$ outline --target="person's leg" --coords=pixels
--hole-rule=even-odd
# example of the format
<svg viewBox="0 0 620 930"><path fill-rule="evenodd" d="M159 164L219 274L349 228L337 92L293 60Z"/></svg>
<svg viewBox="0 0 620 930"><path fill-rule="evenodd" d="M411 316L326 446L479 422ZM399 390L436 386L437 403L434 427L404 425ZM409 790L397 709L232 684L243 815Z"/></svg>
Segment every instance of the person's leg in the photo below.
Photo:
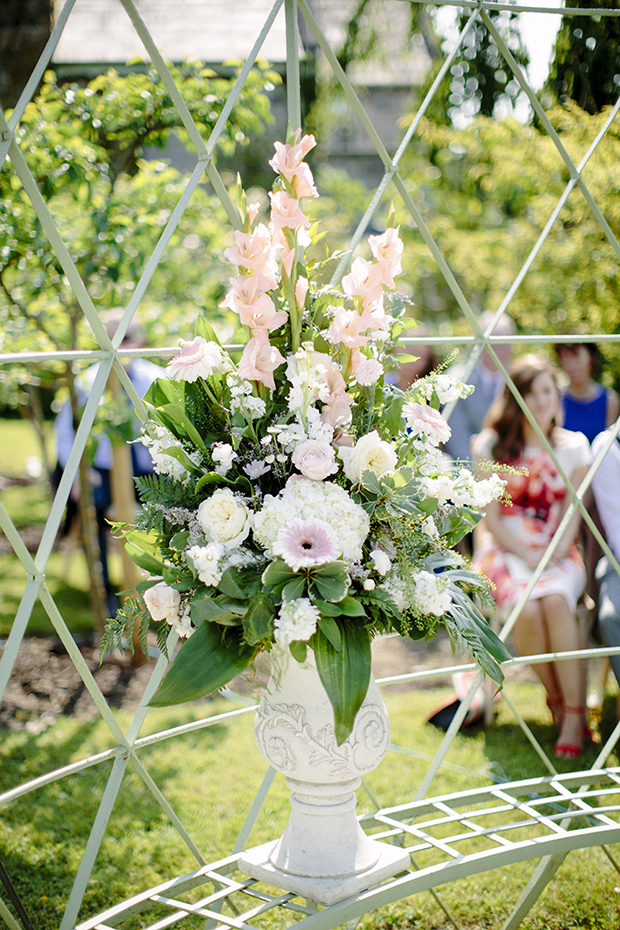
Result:
<svg viewBox="0 0 620 930"><path fill-rule="evenodd" d="M557 747L568 745L578 750L582 745L584 734L585 712L581 683L580 667L578 658L554 663L554 673L560 689L564 705L564 713ZM541 599L541 606L546 618L551 652L574 651L579 650L579 633L575 615L562 595L554 594Z"/></svg>
<svg viewBox="0 0 620 930"><path fill-rule="evenodd" d="M541 600L531 600L526 603L519 616L513 629L513 635L517 649L520 655L531 655L542 654L551 651L547 626L547 620L544 613ZM548 704L555 717L560 721L562 714L561 710L563 697L555 673L555 667L553 663L532 664L532 669L547 691Z"/></svg>
<svg viewBox="0 0 620 930"><path fill-rule="evenodd" d="M620 646L620 577L609 563L601 581L597 634L605 646ZM620 655L609 657L610 665L619 684L620 684Z"/></svg>

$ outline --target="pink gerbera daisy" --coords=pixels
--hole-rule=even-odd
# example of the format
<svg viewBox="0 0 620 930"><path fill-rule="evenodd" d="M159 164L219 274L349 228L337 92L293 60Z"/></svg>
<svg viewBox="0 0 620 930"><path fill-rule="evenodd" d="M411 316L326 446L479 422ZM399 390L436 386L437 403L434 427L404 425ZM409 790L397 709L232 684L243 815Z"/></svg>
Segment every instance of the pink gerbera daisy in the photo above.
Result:
<svg viewBox="0 0 620 930"><path fill-rule="evenodd" d="M312 519L304 520L298 519L279 531L273 545L274 554L280 556L293 571L297 571L301 568L323 564L337 559L341 555L341 550L336 533L329 524L320 519Z"/></svg>

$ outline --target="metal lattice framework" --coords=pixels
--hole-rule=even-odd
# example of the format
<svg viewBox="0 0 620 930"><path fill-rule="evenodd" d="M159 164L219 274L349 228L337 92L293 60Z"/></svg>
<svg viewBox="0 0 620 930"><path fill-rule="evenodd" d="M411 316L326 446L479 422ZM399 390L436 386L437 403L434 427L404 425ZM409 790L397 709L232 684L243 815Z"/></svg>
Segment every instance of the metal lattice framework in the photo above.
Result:
<svg viewBox="0 0 620 930"><path fill-rule="evenodd" d="M36 599L40 600L112 736L113 748L58 769L0 795L0 806L90 767L113 763L59 929L77 928L81 904L127 767L131 763L196 860L197 871L144 892L79 925L80 930L105 930L156 907L159 915L147 926L162 929L193 915L207 919L207 926L250 930L259 916L276 906L309 927L324 930L358 918L376 907L470 874L526 859L541 860L505 927L516 927L547 885L570 849L602 844L615 869L620 870L605 844L620 842L620 771L603 767L620 735L619 723L589 771L561 777L508 697L509 705L551 776L425 800L482 678L473 683L410 804L365 815L361 822L376 835L405 846L412 853L412 870L354 898L318 912L288 894L274 896L261 891L252 880L234 881L235 866L276 775L269 769L230 856L208 864L186 826L179 819L140 757L140 750L193 730L206 729L230 718L253 715L251 707L197 721L146 737L139 736L147 715L147 704L165 673L166 660L160 656L128 730L124 733L77 647L47 585L45 571L96 412L111 372L115 371L139 413L145 409L122 365L122 358L140 353L118 348L195 189L206 173L234 228L241 222L213 160L214 149L245 81L281 8L286 15L288 120L293 127L301 125L298 20L303 17L382 162L385 172L352 238L349 252L334 273L332 284L341 279L389 184L394 186L470 326L472 336L441 339L444 344L472 346L466 374L472 370L484 348L488 350L530 422L547 447L572 495L571 505L521 599L510 614L501 634L507 638L527 597L549 561L572 514L578 510L619 574L620 568L582 502L598 466L620 429L620 420L578 489L573 489L494 350L498 342L548 343L547 336L495 337L491 335L534 262L572 191L578 188L619 260L619 243L588 188L583 171L620 110L620 97L584 158L574 163L489 14L500 10L575 15L620 16L620 10L545 7L478 0L435 0L435 5L451 4L469 11L467 21L393 156L387 150L305 0L276 0L206 144L143 20L134 0L120 1L173 101L196 152L196 164L131 297L114 338L110 340L15 137L15 131L59 41L76 0L67 0L39 61L8 123L0 112L0 159L8 158L47 235L99 347L97 351L0 354L2 365L32 363L45 359L101 360L36 556L32 557L1 502L0 524L24 570L24 593L0 661L0 697L7 685ZM485 332L406 186L399 167L429 105L473 25L483 23L565 164L570 180ZM204 885L212 886L212 892L191 903L182 900L184 893ZM22 929L0 898L0 916L11 930ZM434 671L381 680L384 685L432 676ZM551 656L535 656L506 663L507 667L546 661ZM620 335L594 334L587 338L601 342L620 341ZM559 661L587 653L552 654ZM611 650L589 650L588 655L606 654ZM440 673L464 669L458 665Z"/></svg>

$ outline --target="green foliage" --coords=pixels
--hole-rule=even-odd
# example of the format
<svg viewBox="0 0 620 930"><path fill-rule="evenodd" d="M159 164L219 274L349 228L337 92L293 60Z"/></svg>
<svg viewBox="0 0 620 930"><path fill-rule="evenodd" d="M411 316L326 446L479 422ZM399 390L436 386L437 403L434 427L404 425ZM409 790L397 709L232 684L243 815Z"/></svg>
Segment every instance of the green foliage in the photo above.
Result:
<svg viewBox="0 0 620 930"><path fill-rule="evenodd" d="M343 618L335 621L340 633L340 643L337 649L326 634L323 626L319 626L310 643L315 654L318 672L322 683L328 695L334 711L334 729L338 746L351 734L356 714L363 702L367 692L371 673L371 661L370 640L367 630L362 626L350 622Z"/></svg>
<svg viewBox="0 0 620 930"><path fill-rule="evenodd" d="M562 18L561 26L556 38L555 51L546 87L562 104L571 100L588 113L594 114L615 103L620 92L620 18L608 16L567 16ZM620 0L567 0L566 7L596 9L620 9Z"/></svg>
<svg viewBox="0 0 620 930"><path fill-rule="evenodd" d="M164 680L150 702L151 706L158 707L197 699L213 693L247 668L253 658L254 650L244 644L242 634L237 626L220 628L217 624L209 622L201 622L191 637L184 642L169 669Z"/></svg>
<svg viewBox="0 0 620 930"><path fill-rule="evenodd" d="M125 648L134 654L133 632L135 624L138 623L138 639L140 648L144 654L148 654L148 633L150 622L150 616L146 610L141 599L129 596L122 607L118 609L115 618L108 620L105 630L101 637L99 645L101 663L105 654L112 653L116 650L122 654Z"/></svg>
<svg viewBox="0 0 620 930"><path fill-rule="evenodd" d="M147 161L142 157L145 146L164 148L173 133L189 146L189 140L163 82L151 66L121 77L113 69L84 85L60 85L52 72L47 72L38 97L28 105L17 132L21 149L91 297L102 310L126 304L185 187L185 178L163 160ZM93 340L62 268L8 159L0 168L0 325L4 351L93 348ZM140 306L150 345L167 344L178 335L187 336L187 319L201 309L217 320L225 273L216 255L224 245L225 212L218 200L201 185L194 193L152 279L151 285ZM255 68L243 88L218 143L217 150L231 156L238 144L247 145L251 135L262 130L271 117L264 82L279 80L272 72ZM171 71L203 137L207 139L232 88L232 79L220 78L198 64L189 63ZM23 373L16 369L13 377L19 379Z"/></svg>
<svg viewBox="0 0 620 930"><path fill-rule="evenodd" d="M473 309L498 308L545 226L570 177L553 141L543 132L508 119L500 121L480 117L463 131L422 121L419 146L403 167L408 188ZM520 333L556 334L570 332L616 332L620 297L619 261L614 250L579 188L574 189L509 306ZM457 332L470 332L443 277L410 219L400 210L397 217L406 246L404 268L412 282L415 305L453 319ZM583 178L617 239L620 235L620 213L618 206L620 183L620 129L615 122L583 170ZM605 113L590 116L572 104L550 110L547 114L576 165L582 160L605 121ZM617 352L610 346L604 351L613 364L616 379L620 374Z"/></svg>
<svg viewBox="0 0 620 930"><path fill-rule="evenodd" d="M452 123L459 126L477 115L490 117L499 113L510 112L521 90L495 40L483 22L478 19L470 27L454 60L449 73L436 93L427 112L428 116L439 124ZM530 60L521 40L518 22L518 14L505 11L489 11L489 18L520 66L526 68ZM432 55L433 63L420 92L420 97L424 97L434 81L446 57L436 52ZM461 32L471 15L471 8L461 12L455 27ZM442 45L446 55L452 47L452 39Z"/></svg>

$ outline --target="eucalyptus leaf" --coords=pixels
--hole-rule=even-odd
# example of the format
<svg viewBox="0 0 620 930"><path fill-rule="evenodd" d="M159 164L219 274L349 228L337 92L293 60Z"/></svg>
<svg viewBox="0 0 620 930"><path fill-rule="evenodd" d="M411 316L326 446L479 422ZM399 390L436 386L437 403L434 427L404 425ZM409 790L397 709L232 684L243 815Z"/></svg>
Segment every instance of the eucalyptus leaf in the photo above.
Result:
<svg viewBox="0 0 620 930"><path fill-rule="evenodd" d="M217 691L246 669L253 657L254 650L243 643L242 633L239 628L224 628L212 623L201 623L190 638L185 641L173 661L156 693L149 703L150 706L167 706L197 699Z"/></svg>

